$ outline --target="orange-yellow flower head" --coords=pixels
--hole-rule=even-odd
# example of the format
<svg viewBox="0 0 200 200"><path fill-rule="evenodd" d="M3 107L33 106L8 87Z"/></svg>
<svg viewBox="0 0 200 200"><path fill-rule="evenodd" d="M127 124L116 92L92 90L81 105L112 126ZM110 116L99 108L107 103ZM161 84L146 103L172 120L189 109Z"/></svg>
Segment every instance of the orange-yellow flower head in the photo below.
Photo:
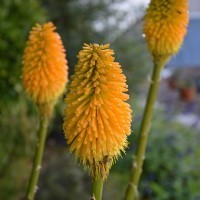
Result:
<svg viewBox="0 0 200 200"><path fill-rule="evenodd" d="M24 53L23 59L23 63L22 76L23 84L27 94L31 97L34 102L39 105L51 103L55 102L59 96L63 93L67 80L67 64L65 52L60 36L55 31L56 27L50 22L43 25L36 24L36 26L32 28Z"/></svg>
<svg viewBox="0 0 200 200"><path fill-rule="evenodd" d="M121 67L118 62L114 62L113 51L109 49L109 45L85 44L83 48L79 53L78 57L79 61L75 69L75 73L72 77L72 79L67 96L65 100L67 106L65 110L64 126L64 132L71 151L75 151L76 158L79 158L82 163L89 168L90 173L94 178L101 177L106 178L110 168L120 154L120 151L123 151L127 145L127 137L130 133L131 115L131 110L129 104L125 101L130 97L124 92L127 92L126 77L123 75Z"/></svg>
<svg viewBox="0 0 200 200"><path fill-rule="evenodd" d="M188 0L151 0L149 7L147 9L146 15L144 21L144 32L148 46L154 57L161 57L168 58L172 55L177 53L179 49L183 42L184 36L186 35L188 22Z"/></svg>

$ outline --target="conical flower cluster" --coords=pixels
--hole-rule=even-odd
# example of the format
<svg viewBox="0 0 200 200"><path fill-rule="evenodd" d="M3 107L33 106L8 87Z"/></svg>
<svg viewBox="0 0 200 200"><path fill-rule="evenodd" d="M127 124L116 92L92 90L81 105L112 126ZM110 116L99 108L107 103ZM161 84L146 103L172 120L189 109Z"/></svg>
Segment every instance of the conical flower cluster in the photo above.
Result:
<svg viewBox="0 0 200 200"><path fill-rule="evenodd" d="M79 53L78 57L79 61L75 69L75 73L72 77L72 79L67 96L65 100L67 106L65 110L64 126L64 132L71 151L75 151L76 158L80 160L89 170L91 175L95 178L99 177L106 178L110 168L120 154L127 146L127 137L130 133L131 115L131 110L129 104L126 102L129 97L125 92L127 92L126 77L123 75L121 67L118 62L114 62L113 51L109 49L109 45L85 44L83 48Z"/></svg>
<svg viewBox="0 0 200 200"><path fill-rule="evenodd" d="M31 97L34 102L39 105L51 103L56 101L57 99L64 91L67 80L68 70L65 52L60 36L55 31L56 27L50 22L41 26L40 24L36 24L36 26L32 28L24 53L23 59L23 63L22 76L23 84L27 94Z"/></svg>
<svg viewBox="0 0 200 200"><path fill-rule="evenodd" d="M177 53L179 49L183 42L184 36L186 35L188 22L188 0L151 0L149 7L147 9L146 15L144 21L144 32L148 46L154 57L163 57L168 58L172 55Z"/></svg>

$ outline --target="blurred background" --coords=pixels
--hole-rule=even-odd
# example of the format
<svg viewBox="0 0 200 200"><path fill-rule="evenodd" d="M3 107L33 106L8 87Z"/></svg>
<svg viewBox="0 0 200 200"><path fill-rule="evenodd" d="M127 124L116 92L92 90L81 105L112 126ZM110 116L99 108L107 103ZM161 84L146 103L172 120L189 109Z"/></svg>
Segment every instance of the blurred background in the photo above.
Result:
<svg viewBox="0 0 200 200"><path fill-rule="evenodd" d="M106 182L103 196L105 200L112 199L118 200L122 199L128 181L132 158L137 145L138 131L141 120L146 98L152 66L152 61L147 49L142 32L142 24L145 8L150 1L112 0L7 0L0 0L0 200L21 200L25 193L31 167L38 124L36 108L24 93L21 82L21 62L24 48L30 29L37 22L42 23L50 20L57 26L57 30L63 40L67 52L67 56L71 75L77 61L76 54L81 50L83 43L111 43L111 47L115 52L116 61L120 62L127 77L129 88L130 100L134 113L134 118L132 128L132 133L129 139L130 144L126 154L117 163L112 169ZM200 142L199 138L200 126L200 9L200 0L189 0L190 8L190 22L187 36L180 52L169 62L164 70L158 99L155 109L154 122L150 135L142 179L140 186L140 194L141 200L200 200L200 194ZM64 104L62 98L56 107L48 135L42 169L37 191L36 200L70 200L79 199L84 200L89 199L90 189L90 179L79 164L75 163L73 155L70 155L64 139L62 128L62 120Z"/></svg>

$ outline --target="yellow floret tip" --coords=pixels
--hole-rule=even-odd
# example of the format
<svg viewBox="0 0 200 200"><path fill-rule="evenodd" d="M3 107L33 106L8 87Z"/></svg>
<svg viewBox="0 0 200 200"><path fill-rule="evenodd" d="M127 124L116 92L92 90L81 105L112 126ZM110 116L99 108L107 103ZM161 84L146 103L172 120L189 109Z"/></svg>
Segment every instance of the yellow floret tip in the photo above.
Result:
<svg viewBox="0 0 200 200"><path fill-rule="evenodd" d="M65 102L67 106L65 112L64 125L63 125L65 136L70 147L71 152L75 151L76 158L80 160L86 168L88 168L91 175L95 178L101 177L105 179L108 174L109 170L113 163L127 146L127 137L131 132L130 128L131 120L131 110L130 105L126 102L129 97L126 93L129 87L126 84L126 78L122 72L121 66L116 62L114 62L113 51L109 49L109 45L88 44L84 44L83 50L80 51L78 55L78 63L75 69L75 73L72 77L71 83L69 87L69 92L66 97Z"/></svg>
<svg viewBox="0 0 200 200"><path fill-rule="evenodd" d="M24 53L23 60L22 77L23 85L28 96L39 106L50 103L55 102L57 99L64 91L67 80L68 70L67 62L65 52L60 36L55 31L56 27L50 22L43 25L37 24L32 29L29 36Z"/></svg>
<svg viewBox="0 0 200 200"><path fill-rule="evenodd" d="M156 57L164 57L168 58L173 55L177 53L180 48L182 44L187 31L188 19L189 21L188 12L188 0L151 0L150 4L147 10L144 21L144 32L148 46L155 59Z"/></svg>

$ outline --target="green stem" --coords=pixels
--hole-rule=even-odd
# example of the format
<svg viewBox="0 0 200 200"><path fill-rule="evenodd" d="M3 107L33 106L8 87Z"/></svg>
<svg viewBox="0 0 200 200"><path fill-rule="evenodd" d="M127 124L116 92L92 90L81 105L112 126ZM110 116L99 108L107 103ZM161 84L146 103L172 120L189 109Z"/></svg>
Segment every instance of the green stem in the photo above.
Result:
<svg viewBox="0 0 200 200"><path fill-rule="evenodd" d="M163 68L165 62L155 62L154 70L153 71L152 78L149 91L147 100L144 113L143 118L140 129L139 139L135 157L133 160L131 172L130 181L125 194L125 200L137 200L139 199L138 192L138 185L142 172L142 168L145 157L145 153L147 145L149 132L150 131L152 118L153 117L154 105L156 101L158 91L160 82L160 75Z"/></svg>
<svg viewBox="0 0 200 200"><path fill-rule="evenodd" d="M96 180L93 180L92 185L92 190L91 199L97 200L101 200L102 198L103 184L103 180L104 179L100 178Z"/></svg>
<svg viewBox="0 0 200 200"><path fill-rule="evenodd" d="M40 126L38 132L38 139L35 152L34 158L33 165L30 178L28 187L26 197L27 200L33 200L36 192L37 190L37 184L40 172L41 167L41 163L43 155L45 143L47 131L48 123L49 119L48 117L41 114L40 117Z"/></svg>

